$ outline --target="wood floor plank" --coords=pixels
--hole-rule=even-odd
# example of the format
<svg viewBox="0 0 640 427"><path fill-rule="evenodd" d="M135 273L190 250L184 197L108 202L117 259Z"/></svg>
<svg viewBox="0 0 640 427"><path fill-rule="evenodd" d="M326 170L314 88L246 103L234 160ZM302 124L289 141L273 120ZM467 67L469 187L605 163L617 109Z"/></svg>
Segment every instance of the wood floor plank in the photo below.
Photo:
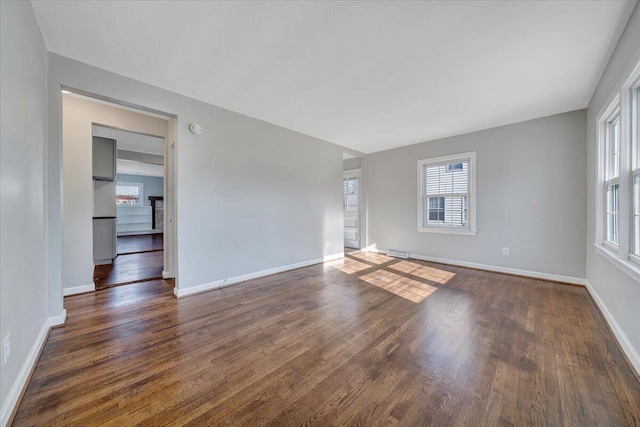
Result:
<svg viewBox="0 0 640 427"><path fill-rule="evenodd" d="M583 288L432 263L351 252L344 259L253 280L238 285L178 300L172 296L172 284L158 279L65 298L68 319L65 328L52 330L14 421L14 425L157 425L452 425L456 426L579 425L640 425L640 386L619 350L602 317Z"/></svg>
<svg viewBox="0 0 640 427"><path fill-rule="evenodd" d="M163 233L154 233L154 234L119 236L117 238L117 254L125 254L163 250Z"/></svg>

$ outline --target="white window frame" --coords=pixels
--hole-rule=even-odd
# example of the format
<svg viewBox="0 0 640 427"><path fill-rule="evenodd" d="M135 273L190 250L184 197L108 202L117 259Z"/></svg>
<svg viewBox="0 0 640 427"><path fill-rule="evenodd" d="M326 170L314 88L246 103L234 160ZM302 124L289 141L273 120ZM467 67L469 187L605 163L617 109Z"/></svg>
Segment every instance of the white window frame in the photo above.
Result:
<svg viewBox="0 0 640 427"><path fill-rule="evenodd" d="M612 106L607 110L611 113L603 120L601 124L603 135L603 150L604 148L603 161L604 181L600 191L604 192L604 219L602 240L603 244L614 250L618 250L622 236L620 228L621 222L621 206L618 207L618 236L617 234L618 242L613 242L608 239L608 226L607 224L609 212L608 199L608 190L610 186L619 185L618 195L620 206L622 201L621 174L623 166L622 150L623 152L621 110L619 100L610 105ZM618 165L615 165L614 158L613 143L613 131L615 123L619 123L620 127L618 159ZM618 175L611 177L610 172L614 167L618 167Z"/></svg>
<svg viewBox="0 0 640 427"><path fill-rule="evenodd" d="M640 247L636 247L636 234L640 235L640 229L636 231L635 224L635 200L634 183L636 178L640 176L640 91L640 75L631 88L630 97L631 104L630 111L630 123L631 127L630 131L631 145L631 149L630 153L632 158L630 173L630 189L631 193L630 204L631 211L630 222L631 233L630 252L629 256L630 260L640 265Z"/></svg>
<svg viewBox="0 0 640 427"><path fill-rule="evenodd" d="M470 152L432 158L418 160L417 165L417 231L420 232L450 234L467 235L474 236L477 234L476 221L476 152ZM426 166L429 165L453 163L468 162L468 176L467 227L446 226L442 225L434 226L425 226L423 223L425 205L424 202L424 188L426 181L423 175Z"/></svg>
<svg viewBox="0 0 640 427"><path fill-rule="evenodd" d="M117 197L117 186L130 186L139 188L139 199L137 204L118 204L117 207L139 207L144 206L144 183L140 182L134 182L120 181L116 180L116 199Z"/></svg>
<svg viewBox="0 0 640 427"><path fill-rule="evenodd" d="M636 153L640 148L640 143L637 139L640 125L632 114L634 106L634 92L640 89L640 54L638 54L603 108L597 116L597 160L596 193L595 238L594 247L598 253L635 280L640 282L640 256L634 254L633 196L633 180L636 175L640 175L640 162ZM618 177L610 178L607 174L609 157L606 151L609 123L618 110L620 115L620 165ZM619 217L618 240L617 245L607 241L607 227L605 222L607 218L607 207L606 188L613 183L619 183Z"/></svg>

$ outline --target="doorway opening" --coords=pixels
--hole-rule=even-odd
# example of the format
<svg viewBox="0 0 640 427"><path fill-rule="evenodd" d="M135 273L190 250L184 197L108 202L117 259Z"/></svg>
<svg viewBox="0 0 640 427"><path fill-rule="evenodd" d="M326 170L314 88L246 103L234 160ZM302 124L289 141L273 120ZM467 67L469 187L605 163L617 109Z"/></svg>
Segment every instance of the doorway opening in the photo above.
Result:
<svg viewBox="0 0 640 427"><path fill-rule="evenodd" d="M93 138L105 138L116 142L116 166L115 199L109 194L109 203L115 203L116 215L116 254L111 263L97 264L94 269L94 282L97 289L141 281L162 279L163 264L164 210L164 147L165 137L148 135L93 124ZM94 234L94 249L98 242Z"/></svg>
<svg viewBox="0 0 640 427"><path fill-rule="evenodd" d="M63 195L64 201L63 276L64 296L143 281L175 278L175 233L174 229L175 177L174 155L169 156L175 149L176 125L175 117L165 116L63 90L62 104L63 142ZM92 285L73 286L90 280ZM168 280L166 284L174 286L176 281Z"/></svg>

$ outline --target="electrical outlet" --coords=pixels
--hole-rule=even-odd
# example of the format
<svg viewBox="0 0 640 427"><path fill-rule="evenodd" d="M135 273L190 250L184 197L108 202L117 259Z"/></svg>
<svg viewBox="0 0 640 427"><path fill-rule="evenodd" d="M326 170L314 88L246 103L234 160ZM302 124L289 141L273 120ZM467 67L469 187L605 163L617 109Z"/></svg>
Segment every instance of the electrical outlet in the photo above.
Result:
<svg viewBox="0 0 640 427"><path fill-rule="evenodd" d="M10 353L10 335L8 335L4 338L3 342L2 351L2 363L5 364L7 363Z"/></svg>
<svg viewBox="0 0 640 427"><path fill-rule="evenodd" d="M506 247L504 247L503 250L503 255L507 256L510 255L510 248Z"/></svg>

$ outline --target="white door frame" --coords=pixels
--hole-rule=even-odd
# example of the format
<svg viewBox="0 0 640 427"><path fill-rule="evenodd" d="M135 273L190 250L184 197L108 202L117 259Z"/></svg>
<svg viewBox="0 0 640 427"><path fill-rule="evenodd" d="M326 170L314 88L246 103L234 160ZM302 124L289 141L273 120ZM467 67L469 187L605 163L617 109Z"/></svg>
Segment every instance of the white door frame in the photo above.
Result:
<svg viewBox="0 0 640 427"><path fill-rule="evenodd" d="M149 134L92 121L92 130L95 125L164 139L164 163L163 192L165 215L163 227L163 266L162 277L166 279L170 278L175 279L175 286L174 291L179 288L177 261L177 151L177 116L167 113L155 112L151 113L146 108L136 105L131 105L116 99L103 100L101 96L77 89L69 88L72 92L77 93L93 102L106 104L114 108L124 108L142 114L150 115L167 120L167 136ZM64 111L60 108L59 123L60 129L62 129ZM60 134L60 151L64 142ZM60 176L60 187L64 186L62 176ZM61 200L61 212L64 213L64 205ZM56 94L61 97L59 89ZM60 106L62 102L60 97Z"/></svg>

